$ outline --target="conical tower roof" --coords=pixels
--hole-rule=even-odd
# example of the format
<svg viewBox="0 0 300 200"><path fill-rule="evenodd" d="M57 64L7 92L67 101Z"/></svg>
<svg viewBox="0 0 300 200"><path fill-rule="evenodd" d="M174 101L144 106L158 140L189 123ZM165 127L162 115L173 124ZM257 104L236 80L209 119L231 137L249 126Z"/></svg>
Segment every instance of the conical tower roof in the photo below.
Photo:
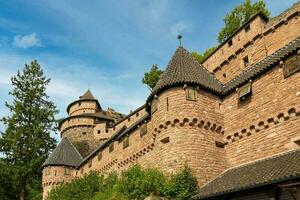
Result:
<svg viewBox="0 0 300 200"><path fill-rule="evenodd" d="M83 95L79 97L79 98L83 100L87 99L91 100L89 99L95 99L93 95L89 89L83 94Z"/></svg>
<svg viewBox="0 0 300 200"><path fill-rule="evenodd" d="M188 84L201 86L203 88L216 93L220 93L222 90L222 85L213 75L191 56L191 55L186 49L181 46L179 46L172 57L166 69L157 83L148 99L149 101L156 94L167 88L177 85Z"/></svg>
<svg viewBox="0 0 300 200"><path fill-rule="evenodd" d="M69 111L72 105L74 105L76 103L84 101L92 101L96 102L98 109L98 110L102 110L101 106L98 100L93 96L92 92L88 89L82 96L79 96L79 99L69 104L66 110L67 110L67 113L69 113Z"/></svg>
<svg viewBox="0 0 300 200"><path fill-rule="evenodd" d="M79 165L83 158L75 147L69 140L67 137L64 137L59 144L49 156L47 160L43 163L42 167L53 165L77 167Z"/></svg>

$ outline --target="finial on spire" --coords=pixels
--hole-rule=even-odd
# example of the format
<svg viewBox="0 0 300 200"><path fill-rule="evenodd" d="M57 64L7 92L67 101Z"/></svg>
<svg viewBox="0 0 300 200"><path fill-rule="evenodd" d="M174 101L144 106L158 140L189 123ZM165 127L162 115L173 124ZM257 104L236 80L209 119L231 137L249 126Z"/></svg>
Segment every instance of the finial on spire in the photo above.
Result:
<svg viewBox="0 0 300 200"><path fill-rule="evenodd" d="M179 41L180 46L182 46L182 41L181 43L182 35L178 35L177 38Z"/></svg>

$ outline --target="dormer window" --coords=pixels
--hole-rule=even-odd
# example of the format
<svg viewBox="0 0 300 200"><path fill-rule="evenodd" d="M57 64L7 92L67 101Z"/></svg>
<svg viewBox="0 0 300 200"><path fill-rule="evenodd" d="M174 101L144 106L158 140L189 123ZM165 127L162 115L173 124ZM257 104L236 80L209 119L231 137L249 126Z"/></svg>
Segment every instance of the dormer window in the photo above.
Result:
<svg viewBox="0 0 300 200"><path fill-rule="evenodd" d="M233 43L231 38L228 42L228 45L229 47L232 46Z"/></svg>
<svg viewBox="0 0 300 200"><path fill-rule="evenodd" d="M245 56L243 59L243 61L244 67L248 67L249 65L249 60L248 56Z"/></svg>
<svg viewBox="0 0 300 200"><path fill-rule="evenodd" d="M251 82L250 82L246 84L237 90L238 99L241 101L243 101L247 99L247 97L251 96L252 94L252 86Z"/></svg>
<svg viewBox="0 0 300 200"><path fill-rule="evenodd" d="M295 55L293 56L292 56L285 60L283 64L283 70L284 78L286 78L299 71L300 71L300 57L299 55Z"/></svg>
<svg viewBox="0 0 300 200"><path fill-rule="evenodd" d="M193 87L187 87L186 90L186 99L189 100L195 101L197 98L197 92L195 88Z"/></svg>

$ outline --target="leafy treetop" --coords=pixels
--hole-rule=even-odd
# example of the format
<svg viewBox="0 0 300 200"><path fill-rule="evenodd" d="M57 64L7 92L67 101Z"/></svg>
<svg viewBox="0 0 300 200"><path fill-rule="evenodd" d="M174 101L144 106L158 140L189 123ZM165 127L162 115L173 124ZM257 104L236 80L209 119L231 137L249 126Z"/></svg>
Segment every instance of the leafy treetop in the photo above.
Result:
<svg viewBox="0 0 300 200"><path fill-rule="evenodd" d="M242 4L241 4L234 8L231 12L227 14L223 20L225 24L225 25L221 30L218 35L218 39L219 43L223 42L227 39L241 26L251 18L251 17L259 12L261 12L267 16L268 18L270 15L270 13L266 7L266 5L264 1L263 0L259 0L251 4L251 0L247 0Z"/></svg>
<svg viewBox="0 0 300 200"><path fill-rule="evenodd" d="M29 66L26 64L22 72L18 72L11 80L13 88L9 93L13 98L13 102L10 104L6 102L6 106L12 114L7 117L3 117L1 121L3 122L7 129L1 134L0 141L0 151L4 156L2 160L14 176L12 179L17 180L17 190L19 194L20 200L25 199L25 193L29 186L35 182L36 178L41 175L41 166L47 157L50 151L54 149L56 142L50 135L51 132L56 130L56 126L54 116L57 112L55 105L49 99L49 97L46 93L46 86L49 84L50 80L44 76L43 71L37 61L32 61Z"/></svg>
<svg viewBox="0 0 300 200"><path fill-rule="evenodd" d="M150 90L152 90L155 86L159 79L161 74L164 73L162 72L164 71L159 69L157 64L153 64L150 70L151 71L145 72L144 76L142 80L142 83L147 85Z"/></svg>

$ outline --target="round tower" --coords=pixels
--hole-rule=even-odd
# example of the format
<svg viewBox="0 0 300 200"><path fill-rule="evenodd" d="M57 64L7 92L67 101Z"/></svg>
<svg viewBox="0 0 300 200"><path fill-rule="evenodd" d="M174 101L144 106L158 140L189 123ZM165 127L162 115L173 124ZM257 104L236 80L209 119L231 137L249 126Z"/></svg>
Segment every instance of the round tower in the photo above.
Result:
<svg viewBox="0 0 300 200"><path fill-rule="evenodd" d="M151 114L151 125L155 138L155 145L158 145L161 153L167 155L159 155L162 157L161 166L164 171L169 171L172 169L177 169L187 164L196 176L199 184L200 185L211 179L224 169L226 164L225 159L224 145L222 139L222 113L220 109L221 103L219 96L222 86L202 65L193 59L189 52L180 46L176 51L163 74L147 100L147 109Z"/></svg>
<svg viewBox="0 0 300 200"><path fill-rule="evenodd" d="M103 111L97 99L96 100L89 89L85 94L79 97L79 99L69 104L67 108L67 113L70 115L64 119L60 121L59 126L61 133L61 138L67 137L74 144L81 154L84 157L90 153L93 149L103 141L101 136L107 138L106 132L106 128L108 124L115 122L115 119L105 111Z"/></svg>

